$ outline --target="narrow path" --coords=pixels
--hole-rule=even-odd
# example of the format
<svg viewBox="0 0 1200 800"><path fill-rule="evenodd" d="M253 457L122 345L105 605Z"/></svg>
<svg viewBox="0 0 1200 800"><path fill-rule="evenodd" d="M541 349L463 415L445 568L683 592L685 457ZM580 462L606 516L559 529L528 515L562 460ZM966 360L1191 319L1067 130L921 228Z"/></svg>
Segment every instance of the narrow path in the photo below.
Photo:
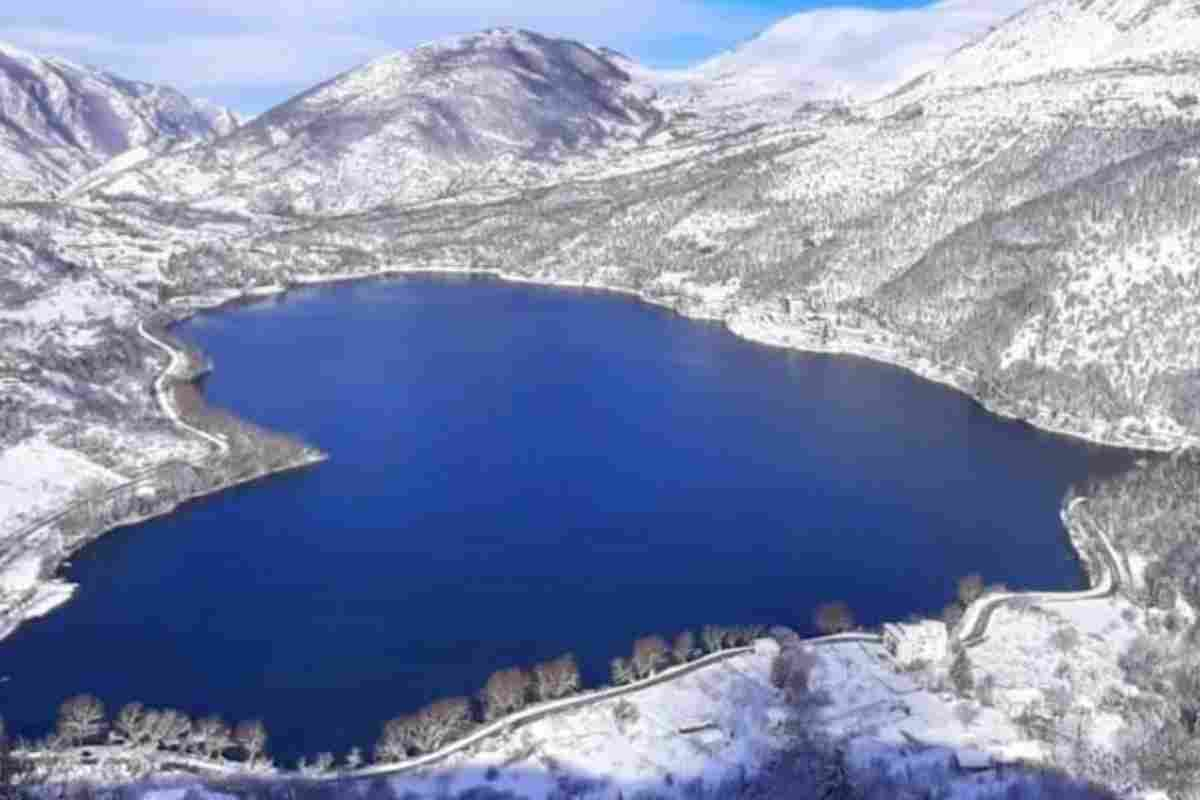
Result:
<svg viewBox="0 0 1200 800"><path fill-rule="evenodd" d="M184 421L171 400L166 381L183 368L187 357L151 334L146 330L144 322L139 322L137 328L139 334L147 341L166 353L170 359L167 367L155 381L155 389L162 411L176 424L212 444L219 455L227 455L230 449L229 445L223 438L206 432Z"/></svg>

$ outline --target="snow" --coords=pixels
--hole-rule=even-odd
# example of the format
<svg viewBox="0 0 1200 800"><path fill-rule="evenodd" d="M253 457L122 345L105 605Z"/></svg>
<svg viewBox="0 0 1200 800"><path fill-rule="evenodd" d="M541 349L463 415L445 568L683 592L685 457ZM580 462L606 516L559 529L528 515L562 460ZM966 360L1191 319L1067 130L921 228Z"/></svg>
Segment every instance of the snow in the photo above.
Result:
<svg viewBox="0 0 1200 800"><path fill-rule="evenodd" d="M34 439L0 451L0 541L37 517L59 508L83 488L108 488L124 481L124 477L84 458L80 453Z"/></svg>
<svg viewBox="0 0 1200 800"><path fill-rule="evenodd" d="M119 79L97 69L77 65L63 59L37 57L0 42L0 114L7 124L0 134L0 162L6 179L0 186L0 199L51 199L113 157L129 151L163 147L178 139L203 140L229 132L237 123L232 114L209 103L194 103L179 93L165 87ZM128 168L129 161L111 168Z"/></svg>
<svg viewBox="0 0 1200 800"><path fill-rule="evenodd" d="M1018 82L1065 71L1105 68L1134 63L1164 64L1175 56L1194 53L1196 41L1200 41L1200 19L1191 0L1102 0L1098 2L1063 2L1059 0L1038 0L993 35L952 55L931 77L923 91L958 89L989 83Z"/></svg>
<svg viewBox="0 0 1200 800"><path fill-rule="evenodd" d="M237 213L191 226L128 212L94 194L59 206L49 246L81 268L68 279L33 256L4 276L17 299L0 309L4 395L37 412L38 431L0 452L0 536L136 468L208 452L201 440L165 423L173 413L147 392L166 359L147 354L109 384L84 387L131 409L127 419L85 418L72 360L101 361L107 337L133 336L138 319L156 308L155 289L181 290L193 278L205 293L172 301L181 310L271 294L293 285L427 268L466 273L479 264L510 279L621 290L693 316L717 318L739 335L780 346L863 354L970 391L976 367L940 362L919 334L838 312L835 302L870 297L903 277L957 230L1087 176L1097 153L1114 163L1143 152L1120 132L1189 129L1199 116L1170 99L1195 89L1195 72L1175 56L1193 58L1198 31L1181 0L1041 0L997 34L950 53L1016 3L948 2L892 13L839 9L799 15L696 71L656 72L617 60L635 80L614 90L619 103L655 101L669 122L647 142L637 137L650 126L593 118L608 139L585 152L534 163L510 151L479 165L443 162L410 142L404 115L379 127L382 139L350 141L327 163L288 165L307 146L303 130L275 124L252 146L182 152L153 159L150 144L127 152L71 187L145 195L194 199L196 209ZM815 683L830 699L814 711L828 731L847 738L855 758L938 770L952 760L1046 758L1046 747L1014 726L1011 715L1069 699L1103 748L1119 739L1122 721L1105 702L1110 693L1131 692L1117 663L1121 652L1146 628L1146 618L1122 600L1090 596L1067 602L997 610L985 639L968 650L977 677L996 681L994 705L952 694L943 661L904 671L869 641L822 645ZM1200 369L1200 339L1179 335L1200 328L1200 245L1188 221L1154 219L1136 229L1109 218L1084 226L1048 267L1037 311L1016 319L1011 340L998 342L1002 370L1031 365L1059 372L1097 368L1136 412L1116 420L1051 418L1048 406L1032 414L1037 425L1103 441L1136 441L1121 432L1146 424L1162 450L1184 442L1190 432L1149 394L1159 379ZM399 787L490 785L548 795L568 772L602 772L637 787L661 787L668 776L718 781L742 766L766 763L793 713L769 686L765 651L628 697L637 719L617 724L617 699L537 722L410 776L389 778ZM444 207L453 220L463 204L495 204L501 222L463 230L470 247L432 245L407 229L289 219L276 205L293 197L301 210L354 209L380 201L412 205L413 221ZM376 61L300 102L360 102L366 116L388 109L437 48L477 42L512 45L540 58L530 36L495 31ZM504 238L522 219L521 193L558 183L539 222L553 227L554 200L579 201L582 219L628 183L636 189L609 214L540 245L535 262L514 264ZM10 560L0 586L10 592L36 591L28 609L41 612L70 595L69 585L38 581L42 563L36 549ZM1095 148L1075 153L1080 172L1012 187L1079 129L1096 133ZM949 316L938 332L952 331L978 308L978 289L963 279L920 310ZM206 246L231 249L207 276L166 268L168 257ZM898 95L859 105L806 104L815 97L874 96L945 58L944 66ZM453 98L493 85L479 76L439 75L433 89ZM483 126L478 138L486 147L520 149L529 143L522 130ZM37 233L46 216L6 206L2 222L23 233ZM28 178L0 143L0 168L14 185ZM910 28L941 31L919 47L883 47L910 38ZM27 367L49 352L68 366L31 373ZM1004 234L1014 248L1040 245L1018 229ZM1200 179L1200 158L1180 157L1178 167ZM324 254L341 248L364 255L330 263ZM690 735L677 732L699 720L716 725ZM843 54L821 48L849 34ZM875 61L856 56L859 46L879 52ZM881 216L895 215L886 228L871 230ZM650 255L631 267L629 253Z"/></svg>
<svg viewBox="0 0 1200 800"><path fill-rule="evenodd" d="M67 186L62 190L65 195L72 196L85 191L92 186L118 173L135 166L156 155L152 149L146 146L135 146L111 159L95 170L85 174Z"/></svg>
<svg viewBox="0 0 1200 800"><path fill-rule="evenodd" d="M594 780L632 794L637 788L665 787L667 780L681 784L699 780L710 786L762 768L787 742L780 728L771 722L773 711L787 714L786 703L768 681L771 660L778 647L766 639L756 645L756 652L738 656L664 684L534 722L510 734L490 738L471 750L419 775L389 779L397 793L431 791L443 785L458 793L478 785L519 790L526 797L547 797L563 779L572 776ZM678 732L700 718L713 722L715 732L700 735ZM485 777L490 767L498 772L491 780Z"/></svg>
<svg viewBox="0 0 1200 800"><path fill-rule="evenodd" d="M1028 4L1029 0L947 0L915 9L875 9L849 6L815 9L785 18L743 45L707 61L694 70L697 77L717 84L719 93L767 98L791 95L799 100L854 98L861 101L877 97L938 66L948 56Z"/></svg>

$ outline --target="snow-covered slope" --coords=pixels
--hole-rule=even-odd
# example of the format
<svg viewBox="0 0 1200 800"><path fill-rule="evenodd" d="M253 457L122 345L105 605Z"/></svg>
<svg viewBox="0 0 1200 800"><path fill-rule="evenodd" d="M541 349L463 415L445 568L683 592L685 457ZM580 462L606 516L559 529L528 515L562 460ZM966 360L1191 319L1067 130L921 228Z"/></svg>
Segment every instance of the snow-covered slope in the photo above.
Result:
<svg viewBox="0 0 1200 800"><path fill-rule="evenodd" d="M1025 7L1031 0L944 0L918 8L884 9L847 6L813 9L784 18L753 38L689 70L659 73L656 81L668 91L686 96L691 106L725 109L753 104L763 113L788 113L803 103L815 101L871 100L940 65L945 58Z"/></svg>
<svg viewBox="0 0 1200 800"><path fill-rule="evenodd" d="M63 204L0 206L0 435L9 514L48 510L90 488L67 454L82 453L100 470L129 475L198 446L180 439L144 390L162 365L134 333L137 318L285 287L405 269L489 270L544 283L600 286L631 292L691 315L719 319L740 334L780 346L868 355L959 386L989 406L1048 428L1111 443L1166 450L1200 442L1200 37L1196 29L1197 0L1043 0L976 41L970 24L928 44L934 70L871 102L832 103L795 115L744 97L735 114L687 100L691 77L655 74L614 53L515 31L491 31L383 59L317 87L218 142L144 160L132 150ZM1063 611L1062 621L998 613L993 638L972 653L983 676L997 674L995 709L934 701L944 688L930 679L928 705L938 742L955 747L1004 726L977 723L1059 706L1068 683L1114 741L1123 736L1124 678L1114 662L1133 628L1157 635L1159 618L1107 600ZM909 750L914 695L904 686L903 702L840 706L826 722L874 725L877 713L896 716L896 734ZM1062 629L1102 637L1079 646L1079 675L1040 658ZM876 662L856 646L827 671L842 687L857 674L878 687ZM918 47L879 74L900 81L925 64ZM656 98L645 86L673 82L680 95ZM1051 718L1087 727L1085 719L1053 711ZM980 6L948 1L936 9L969 11ZM38 472L22 466L39 458L52 463ZM761 41L785 41L786 25Z"/></svg>
<svg viewBox="0 0 1200 800"><path fill-rule="evenodd" d="M931 76L922 90L935 91L1023 81L1071 72L1142 68L1167 73L1195 72L1200 63L1200 3L1195 0L1039 0L993 34L957 52Z"/></svg>
<svg viewBox="0 0 1200 800"><path fill-rule="evenodd" d="M168 140L208 139L231 132L238 124L233 113L201 101L192 100L170 88L128 80L61 60L34 56L0 42L0 173L5 179L0 185L0 200L45 197L130 148L156 146Z"/></svg>
<svg viewBox="0 0 1200 800"><path fill-rule="evenodd" d="M652 93L634 82L606 53L573 42L511 29L495 29L475 35L443 40L376 60L342 75L263 114L236 133L206 148L160 160L121 176L103 189L108 193L128 193L193 200L218 199L258 210L346 211L383 203L437 198L467 188L487 172L529 170L618 141L636 141L659 125L660 117L650 102Z"/></svg>

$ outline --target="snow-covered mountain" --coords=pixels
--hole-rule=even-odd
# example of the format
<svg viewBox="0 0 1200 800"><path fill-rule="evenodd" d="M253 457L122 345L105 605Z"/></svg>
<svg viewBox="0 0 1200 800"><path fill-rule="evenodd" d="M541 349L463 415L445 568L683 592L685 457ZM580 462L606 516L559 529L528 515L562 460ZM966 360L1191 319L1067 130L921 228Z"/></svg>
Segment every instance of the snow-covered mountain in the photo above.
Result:
<svg viewBox="0 0 1200 800"><path fill-rule="evenodd" d="M1065 78L1072 73L1139 69L1178 74L1195 73L1200 64L1200 3L1195 0L1038 0L994 33L956 52L930 76L924 91L955 89L1052 77Z"/></svg>
<svg viewBox="0 0 1200 800"><path fill-rule="evenodd" d="M5 177L0 186L0 200L48 197L112 158L133 148L164 146L168 141L208 139L229 133L239 124L234 113L201 101L192 100L171 88L129 80L59 59L34 56L0 42L0 173Z"/></svg>
<svg viewBox="0 0 1200 800"><path fill-rule="evenodd" d="M651 101L653 92L635 82L605 51L514 29L495 29L475 35L446 39L382 58L337 77L261 115L236 133L204 148L164 159L127 173L103 188L106 193L128 193L195 201L216 199L259 210L346 211L390 201L429 199L454 193L498 170L525 171L615 143L634 143L654 130L662 120Z"/></svg>
<svg viewBox="0 0 1200 800"><path fill-rule="evenodd" d="M952 1L855 27L856 11L791 20L695 72L662 75L609 51L515 31L495 31L438 43L374 62L323 84L217 141L136 163L134 155L110 162L61 203L0 205L0 474L0 524L55 509L87 490L175 458L195 458L201 443L179 431L146 392L166 360L135 331L139 319L288 287L404 269L490 270L534 281L626 290L772 345L862 354L957 386L991 407L1048 428L1114 444L1167 451L1200 443L1200 2L1196 0L1037 0L1031 5ZM1142 623L1155 636L1188 629L1197 612L1179 598L1180 627L1103 602L1096 625L1062 621L1094 635L1070 671L1054 668L1046 629L1021 669L1011 669L1009 642L1050 622L1017 621L972 655L976 681L1012 695L985 711L1016 719L1070 690L1064 706L1092 709L1105 718L1074 729L1106 732L1082 743L1101 766L1139 756L1119 749L1131 734L1119 651ZM889 56L793 58L792 42L864 30L863 49L913 40ZM1054 747L1017 724L1011 734L1033 760ZM938 728L939 741L991 747L964 725ZM1172 556L1149 546L1132 552L1127 572ZM751 91L759 74L789 74L778 94ZM788 105L797 85L837 103ZM958 713L938 693L925 711L946 722ZM894 27L911 12L915 21L898 39Z"/></svg>
<svg viewBox="0 0 1200 800"><path fill-rule="evenodd" d="M785 114L810 101L864 101L873 99L937 67L953 52L977 39L1029 4L1030 0L943 0L919 8L881 9L846 6L814 9L784 18L751 39L688 70L658 73L656 82L675 94L684 94L693 106L722 109L754 105L759 113Z"/></svg>

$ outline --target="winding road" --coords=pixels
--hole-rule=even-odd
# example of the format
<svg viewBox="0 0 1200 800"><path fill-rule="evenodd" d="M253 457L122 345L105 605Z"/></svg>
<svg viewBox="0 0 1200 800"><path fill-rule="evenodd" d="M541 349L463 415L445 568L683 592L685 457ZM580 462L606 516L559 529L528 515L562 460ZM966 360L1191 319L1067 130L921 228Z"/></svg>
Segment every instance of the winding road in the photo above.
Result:
<svg viewBox="0 0 1200 800"><path fill-rule="evenodd" d="M1091 533L1103 545L1100 549L1102 573L1092 588L1076 592L1032 592L992 594L978 599L968 608L959 624L958 642L967 649L986 642L987 629L994 614L1003 605L1016 601L1032 601L1040 604L1073 602L1110 597L1119 589L1121 572L1119 555L1109 539L1094 523L1079 522L1079 530ZM1075 498L1063 513L1064 525L1071 526L1070 514L1086 498Z"/></svg>
<svg viewBox="0 0 1200 800"><path fill-rule="evenodd" d="M222 438L202 430L184 421L171 400L166 382L172 375L181 374L186 362L186 356L151 334L146 330L144 321L138 323L137 330L141 337L168 355L169 359L168 365L155 381L155 389L162 411L180 427L205 440L216 448L216 453L222 456L228 454L230 448L228 443Z"/></svg>

